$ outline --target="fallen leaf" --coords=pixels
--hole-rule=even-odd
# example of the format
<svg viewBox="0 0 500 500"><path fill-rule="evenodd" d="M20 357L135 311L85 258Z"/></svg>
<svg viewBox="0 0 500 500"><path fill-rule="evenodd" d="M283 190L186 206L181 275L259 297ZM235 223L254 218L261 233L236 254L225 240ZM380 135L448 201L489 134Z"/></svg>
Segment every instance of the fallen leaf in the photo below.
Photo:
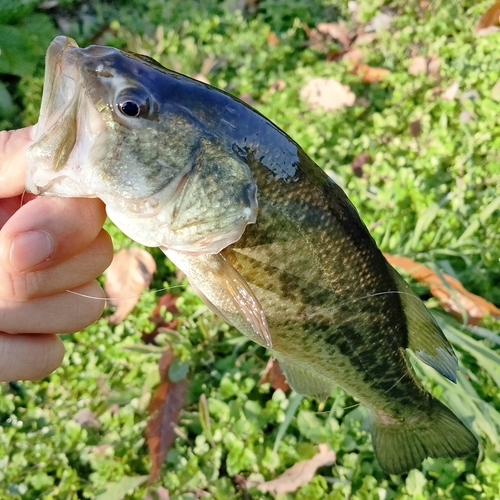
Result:
<svg viewBox="0 0 500 500"><path fill-rule="evenodd" d="M270 45L274 46L278 46L279 44L279 40L277 36L274 32L270 32L267 37L267 40Z"/></svg>
<svg viewBox="0 0 500 500"><path fill-rule="evenodd" d="M97 456L101 458L105 456L107 451L113 449L113 446L109 444L103 444L101 445L95 445L90 448L91 452Z"/></svg>
<svg viewBox="0 0 500 500"><path fill-rule="evenodd" d="M439 78L439 74L440 60L438 56L434 54L431 54L428 59L427 69L427 73L430 78L435 79Z"/></svg>
<svg viewBox="0 0 500 500"><path fill-rule="evenodd" d="M359 48L355 48L343 54L342 59L342 60L347 61L352 61L353 65L356 66L358 65L363 56L363 50Z"/></svg>
<svg viewBox="0 0 500 500"><path fill-rule="evenodd" d="M202 83L204 83L210 85L210 81L204 74L200 73L193 75L193 77L194 79Z"/></svg>
<svg viewBox="0 0 500 500"><path fill-rule="evenodd" d="M328 36L330 39L339 41L343 47L346 48L350 47L352 41L352 37L350 32L343 21L338 22L340 23L320 23L317 25L317 29L320 34Z"/></svg>
<svg viewBox="0 0 500 500"><path fill-rule="evenodd" d="M101 424L92 410L88 409L89 408L85 408L80 410L74 415L73 420L83 427L94 428L100 428Z"/></svg>
<svg viewBox="0 0 500 500"><path fill-rule="evenodd" d="M411 136L415 138L419 136L422 130L421 121L417 119L409 123L409 131Z"/></svg>
<svg viewBox="0 0 500 500"><path fill-rule="evenodd" d="M365 28L365 32L369 33L372 32L377 32L383 30L387 30L392 22L394 15L392 11L388 10L384 12L379 12L370 22Z"/></svg>
<svg viewBox="0 0 500 500"><path fill-rule="evenodd" d="M410 273L413 278L420 282L427 283L430 291L433 296L437 298L442 308L461 319L464 310L466 312L468 324L475 325L488 314L495 318L500 318L500 310L493 304L483 298L472 293L465 289L460 282L446 273L441 273L446 284L436 272L423 264L414 261L406 257L393 256L388 254L384 254L390 264L403 270Z"/></svg>
<svg viewBox="0 0 500 500"><path fill-rule="evenodd" d="M368 163L371 158L370 154L367 152L362 152L355 157L351 163L351 167L353 172L357 177L362 178L364 174L363 170L363 166Z"/></svg>
<svg viewBox="0 0 500 500"><path fill-rule="evenodd" d="M285 393L289 391L290 387L286 381L286 379L281 370L278 361L273 358L270 358L262 375L259 381L258 380L258 385L261 385L265 383L270 383L271 387L275 390L280 389Z"/></svg>
<svg viewBox="0 0 500 500"><path fill-rule="evenodd" d="M286 86L286 82L284 80L278 79L273 82L270 87L270 91L273 93L282 91Z"/></svg>
<svg viewBox="0 0 500 500"><path fill-rule="evenodd" d="M294 492L301 486L309 482L314 476L318 468L332 464L336 461L336 456L335 452L331 451L326 444L318 444L319 452L310 459L298 462L282 474L273 480L261 483L256 486L261 492L271 492L275 494L280 494Z"/></svg>
<svg viewBox="0 0 500 500"><path fill-rule="evenodd" d="M178 310L176 304L178 297L170 293L167 293L160 297L154 310L148 320L155 325L154 329L150 332L142 332L142 341L146 344L153 344L156 336L160 333L162 329L176 330L178 325L178 319L172 319L172 321L166 321L163 311L170 313L174 315L178 314Z"/></svg>
<svg viewBox="0 0 500 500"><path fill-rule="evenodd" d="M139 248L134 247L121 250L114 255L113 261L105 273L106 277L104 288L109 303L116 307L114 314L109 317L108 321L113 324L118 324L131 312L140 299L140 295L143 290L149 286L153 275L156 270L156 264L152 256L146 251Z"/></svg>
<svg viewBox="0 0 500 500"><path fill-rule="evenodd" d="M188 381L186 377L178 382L171 382L168 377L169 369L174 359L173 351L169 350L164 352L159 362L160 380L160 384L153 394L151 402L148 408L151 417L148 422L146 430L146 438L152 463L149 479L150 483L154 482L160 475L161 466L165 458L166 453L173 443L176 435L175 428L180 419L180 415L184 404L184 399L188 384Z"/></svg>
<svg viewBox="0 0 500 500"><path fill-rule="evenodd" d="M434 54L430 54L428 57L420 56L416 56L412 57L410 64L408 68L408 73L412 75L417 75L422 73L426 73L430 78L435 79L439 78L439 74L440 60L438 56Z"/></svg>
<svg viewBox="0 0 500 500"><path fill-rule="evenodd" d="M460 113L459 118L460 122L463 123L467 123L473 119L474 117L474 116L471 112L467 110L464 110Z"/></svg>
<svg viewBox="0 0 500 500"><path fill-rule="evenodd" d="M254 100L252 95L249 93L243 93L239 95L239 99L246 103L246 104L250 106L255 107L258 105L258 102Z"/></svg>
<svg viewBox="0 0 500 500"><path fill-rule="evenodd" d="M157 490L152 490L148 491L148 492L144 498L144 500L170 500L169 491L161 486L156 489Z"/></svg>
<svg viewBox="0 0 500 500"><path fill-rule="evenodd" d="M384 68L377 67L373 67L363 64L358 64L353 68L352 72L360 77L364 83L371 83L379 81L392 73Z"/></svg>
<svg viewBox="0 0 500 500"><path fill-rule="evenodd" d="M422 56L416 56L412 57L411 62L408 68L408 73L412 75L416 75L422 73L426 73L427 71L427 58L426 58Z"/></svg>
<svg viewBox="0 0 500 500"><path fill-rule="evenodd" d="M447 101L453 101L456 97L458 93L459 89L459 82L455 80L449 87L445 89L441 95L441 98Z"/></svg>
<svg viewBox="0 0 500 500"><path fill-rule="evenodd" d="M170 499L169 495L169 491L163 487L159 486L156 491L159 500L168 500Z"/></svg>
<svg viewBox="0 0 500 500"><path fill-rule="evenodd" d="M334 111L354 104L356 97L354 93L350 91L349 86L344 86L333 78L318 77L313 79L300 90L300 97L307 102L311 108L320 108L326 111Z"/></svg>
<svg viewBox="0 0 500 500"><path fill-rule="evenodd" d="M492 99L497 100L495 101L500 101L500 78L495 84L492 89L491 91L491 95Z"/></svg>
<svg viewBox="0 0 500 500"><path fill-rule="evenodd" d="M491 7L481 16L480 20L476 26L476 30L478 31L493 27L498 25L500 20L500 2L495 2L492 7Z"/></svg>

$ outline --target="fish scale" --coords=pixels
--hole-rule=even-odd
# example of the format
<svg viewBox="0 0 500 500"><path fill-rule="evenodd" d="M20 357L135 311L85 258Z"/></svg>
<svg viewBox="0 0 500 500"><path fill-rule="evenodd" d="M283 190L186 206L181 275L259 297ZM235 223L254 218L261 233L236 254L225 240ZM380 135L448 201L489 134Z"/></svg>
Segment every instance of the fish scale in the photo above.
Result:
<svg viewBox="0 0 500 500"><path fill-rule="evenodd" d="M57 37L48 49L41 111L33 145L28 152L27 190L39 195L100 197L106 204L109 217L129 236L142 244L159 247L183 272L207 306L254 341L269 348L278 361L291 387L300 394L327 399L335 385L340 385L370 409L373 448L380 465L390 473L406 473L427 457L463 457L477 450L477 439L448 408L428 393L417 378L405 353L409 348L422 360L455 382L458 363L451 346L421 301L386 261L345 193L281 130L249 106L222 91L169 70L149 58L106 47L92 46L82 50L69 38Z"/></svg>

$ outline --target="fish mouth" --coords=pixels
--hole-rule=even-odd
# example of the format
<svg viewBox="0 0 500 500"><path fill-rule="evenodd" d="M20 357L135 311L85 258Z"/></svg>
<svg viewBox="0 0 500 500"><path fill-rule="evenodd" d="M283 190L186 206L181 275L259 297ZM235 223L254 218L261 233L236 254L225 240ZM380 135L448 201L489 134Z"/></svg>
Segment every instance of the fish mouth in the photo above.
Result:
<svg viewBox="0 0 500 500"><path fill-rule="evenodd" d="M69 37L59 36L49 46L46 56L46 65L39 121L35 127L32 136L34 143L27 152L28 160L28 166L26 178L26 190L38 195L43 194L54 184L55 173L60 171L67 163L76 143L78 135L78 113L81 98L79 88L80 77L77 62L77 55L74 51L79 49L75 41Z"/></svg>
<svg viewBox="0 0 500 500"><path fill-rule="evenodd" d="M46 66L43 89L42 99L39 120L35 134L35 140L37 140L47 131L51 128L51 123L57 121L58 116L63 112L74 99L76 86L79 77L75 57L72 61L68 61L69 48L74 47L78 48L77 43L73 39L63 36L58 36L53 41L48 48L46 56Z"/></svg>
<svg viewBox="0 0 500 500"><path fill-rule="evenodd" d="M47 50L45 76L39 120L32 134L34 142L27 152L28 162L25 187L27 191L38 195L79 196L91 196L94 195L82 186L81 164L88 155L94 138L105 128L104 122L92 105L83 81L82 70L86 56L84 50L79 48L73 39L63 36L57 36Z"/></svg>

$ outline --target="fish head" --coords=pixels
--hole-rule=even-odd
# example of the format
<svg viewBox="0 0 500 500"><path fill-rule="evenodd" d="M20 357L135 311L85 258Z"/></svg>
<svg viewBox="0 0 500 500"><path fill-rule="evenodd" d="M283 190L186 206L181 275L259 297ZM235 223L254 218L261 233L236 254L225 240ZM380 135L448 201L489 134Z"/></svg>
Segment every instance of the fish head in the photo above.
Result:
<svg viewBox="0 0 500 500"><path fill-rule="evenodd" d="M184 91L187 85L197 86L193 81L169 71L150 58L109 47L97 46L79 48L74 40L61 36L53 41L47 52L45 80L39 120L34 133L34 143L28 151L26 190L38 195L101 198L106 205L109 217L130 237L143 244L196 254L216 253L240 238L247 224L255 222L257 213L257 188L249 168L226 141L211 132L199 117L202 110L189 107L189 92ZM178 86L184 90L176 93Z"/></svg>

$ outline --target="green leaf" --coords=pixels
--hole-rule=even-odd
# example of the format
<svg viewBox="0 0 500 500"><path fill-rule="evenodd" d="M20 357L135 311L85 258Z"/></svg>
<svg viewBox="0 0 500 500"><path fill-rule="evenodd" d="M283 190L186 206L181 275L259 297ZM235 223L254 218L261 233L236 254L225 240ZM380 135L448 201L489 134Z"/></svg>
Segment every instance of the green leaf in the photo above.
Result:
<svg viewBox="0 0 500 500"><path fill-rule="evenodd" d="M144 475L142 476L123 476L119 481L115 482L110 482L106 483L105 487L105 491L101 493L96 496L96 500L122 500L128 492L135 489L139 486L146 482L149 476Z"/></svg>
<svg viewBox="0 0 500 500"><path fill-rule="evenodd" d="M498 196L485 207L479 214L474 217L472 221L467 228L459 238L458 243L464 242L468 240L480 227L484 225L487 221L494 213L496 211L500 209L500 196Z"/></svg>
<svg viewBox="0 0 500 500"><path fill-rule="evenodd" d="M304 397L302 395L292 392L292 395L290 397L288 406L286 411L285 418L281 423L279 427L275 442L273 448L273 454L276 454L280 444L282 440L285 435L288 428L295 415L295 413L301 402Z"/></svg>
<svg viewBox="0 0 500 500"><path fill-rule="evenodd" d="M179 357L174 357L174 358L169 368L168 376L170 380L175 383L180 381L186 377L189 370L190 362L188 361L181 361Z"/></svg>
<svg viewBox="0 0 500 500"><path fill-rule="evenodd" d="M37 66L42 64L47 46L55 35L56 31L51 22L48 16L41 14L33 14L23 18L22 22L15 26L5 25L1 25L0 30L0 73L10 74L22 77L28 77L33 75Z"/></svg>
<svg viewBox="0 0 500 500"><path fill-rule="evenodd" d="M423 494L425 485L426 485L427 481L424 475L418 470L414 469L410 471L406 480L406 487L408 494L413 496Z"/></svg>

